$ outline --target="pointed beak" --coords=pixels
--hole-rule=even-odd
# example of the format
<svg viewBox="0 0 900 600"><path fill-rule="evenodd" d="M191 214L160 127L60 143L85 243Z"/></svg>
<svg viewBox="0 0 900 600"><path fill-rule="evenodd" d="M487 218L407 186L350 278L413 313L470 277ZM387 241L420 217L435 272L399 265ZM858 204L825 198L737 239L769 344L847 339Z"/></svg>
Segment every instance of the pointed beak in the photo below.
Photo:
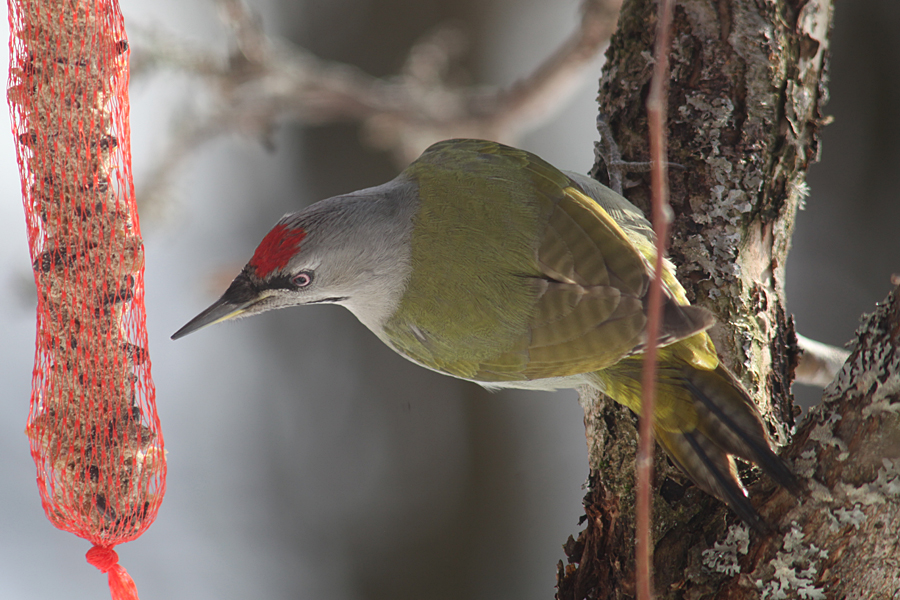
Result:
<svg viewBox="0 0 900 600"><path fill-rule="evenodd" d="M212 305L190 321L170 337L175 340L206 327L238 316L247 310L254 302L244 305L236 305L229 302L222 297Z"/></svg>
<svg viewBox="0 0 900 600"><path fill-rule="evenodd" d="M268 290L258 291L243 273L234 280L229 288L222 297L172 335L171 339L176 340L208 326L238 317L271 295Z"/></svg>

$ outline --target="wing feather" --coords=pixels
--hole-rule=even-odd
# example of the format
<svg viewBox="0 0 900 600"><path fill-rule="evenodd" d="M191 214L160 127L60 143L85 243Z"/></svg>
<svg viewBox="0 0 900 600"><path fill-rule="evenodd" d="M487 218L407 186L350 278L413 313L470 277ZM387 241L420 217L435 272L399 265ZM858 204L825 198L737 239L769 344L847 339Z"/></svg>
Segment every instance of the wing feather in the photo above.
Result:
<svg viewBox="0 0 900 600"><path fill-rule="evenodd" d="M531 248L523 231L500 239L485 240L484 251L498 252L505 242L513 255L531 252L534 258L515 273L493 269L489 288L472 288L471 295L453 315L479 325L477 332L445 318L450 316L411 307L392 317L387 338L398 351L425 366L463 378L487 382L497 382L565 377L604 369L642 350L646 335L645 298L651 275L652 231L637 209L609 190L580 176L568 176L532 154L491 143L455 140L436 145L419 161L431 161L431 170L412 171L422 185L431 185L431 195L439 197L439 207L448 204L465 208L443 211L442 230L496 231L496 215L533 214L535 233ZM661 341L668 344L704 330L713 321L704 310L687 306L673 275L667 271L668 306ZM446 177L462 171L484 172L493 184L490 200L468 194L443 179L444 152L452 152L453 168ZM429 269L430 277L454 274L453 262L459 253L431 251L440 255L444 268ZM468 294L454 280L440 285L430 284L429 289L444 289L456 294ZM501 309L499 290L518 300L509 313ZM406 295L421 294L422 287L411 284ZM443 236L437 231L428 238L432 245ZM492 205L492 211L477 209L481 202ZM534 304L523 312L522 297ZM447 223L450 213L461 222ZM478 297L481 289L494 295ZM422 297L433 304L430 291ZM621 225L604 207L620 217ZM495 267L501 263L485 255ZM503 172L501 180L492 174ZM699 351L706 345L694 344Z"/></svg>

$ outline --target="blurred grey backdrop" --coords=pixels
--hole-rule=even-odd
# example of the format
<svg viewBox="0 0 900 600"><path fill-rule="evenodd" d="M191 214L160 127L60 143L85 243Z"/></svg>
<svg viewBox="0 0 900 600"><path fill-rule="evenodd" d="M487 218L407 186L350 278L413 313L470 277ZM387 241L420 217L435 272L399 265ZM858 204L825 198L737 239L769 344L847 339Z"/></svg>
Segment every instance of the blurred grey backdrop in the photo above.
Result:
<svg viewBox="0 0 900 600"><path fill-rule="evenodd" d="M177 181L174 209L164 221L143 221L150 349L169 461L168 494L154 526L139 540L116 548L145 600L179 598L227 600L245 598L349 600L484 598L549 599L554 594L555 566L567 535L576 533L587 463L581 413L574 393L485 393L475 386L426 372L390 352L341 308L324 306L282 311L214 328L173 343L167 336L216 298L279 216L322 198L387 181L397 170L386 156L361 146L355 125L302 129L285 125L275 133L276 153L237 137L213 143L195 157ZM838 2L832 50L831 124L822 136L823 162L812 169L807 210L800 215L788 269L787 299L801 332L817 340L841 345L851 338L860 314L886 296L891 272L900 272L896 191L900 182L900 7L895 0L873 0L866 3ZM88 543L53 528L42 512L24 430L30 387L34 337L34 297L12 141L8 129L0 128L0 375L5 386L0 411L0 598L15 600L106 598L106 578L84 561ZM285 36L325 58L353 63L375 76L397 72L410 45L427 30L451 18L462 23L473 39L470 69L478 82L503 85L526 73L567 35L577 21L577 0L330 0L251 0L269 32ZM137 183L163 146L165 134L183 103L204 101L200 86L183 76L166 72L131 85L134 167ZM559 117L520 144L562 167L585 172L591 167L598 60L593 73ZM199 42L224 47L224 34L211 4L204 0L121 1L127 25L158 26ZM804 390L803 399L814 402L821 392Z"/></svg>

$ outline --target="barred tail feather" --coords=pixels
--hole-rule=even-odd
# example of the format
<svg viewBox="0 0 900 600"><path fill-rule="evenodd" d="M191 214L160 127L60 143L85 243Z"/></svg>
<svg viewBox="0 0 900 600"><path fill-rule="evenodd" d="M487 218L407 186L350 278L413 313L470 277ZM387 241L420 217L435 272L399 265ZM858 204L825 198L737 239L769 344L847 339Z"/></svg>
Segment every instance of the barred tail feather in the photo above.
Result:
<svg viewBox="0 0 900 600"><path fill-rule="evenodd" d="M751 504L739 479L732 455L742 458L759 466L769 477L795 495L799 494L801 486L785 464L772 450L761 417L746 391L732 374L721 366L714 370L697 369L683 364L681 384L690 391L697 416L696 427L689 431L674 431L656 427L656 433L661 444L676 464L691 477L700 488L725 502L747 523L759 532L765 532L768 528Z"/></svg>
<svg viewBox="0 0 900 600"><path fill-rule="evenodd" d="M703 490L725 502L746 522L759 531L765 531L767 527L752 506L738 476L733 457L738 457L758 465L769 477L795 495L800 495L801 485L785 464L773 451L758 409L740 383L726 368L719 366L713 369L698 368L680 357L671 346L662 350L657 382L657 405L654 411L656 436L662 446L677 465ZM600 388L614 399L636 412L640 412L642 356L624 360L595 374Z"/></svg>
<svg viewBox="0 0 900 600"><path fill-rule="evenodd" d="M685 371L686 385L693 395L698 415L698 429L724 451L758 465L767 475L794 495L799 495L801 488L799 482L783 461L772 451L763 423L754 404L740 383L726 368L719 366L715 371L706 371L686 366Z"/></svg>
<svg viewBox="0 0 900 600"><path fill-rule="evenodd" d="M701 489L724 502L746 523L761 533L765 533L768 528L748 499L746 491L740 481L733 458L696 430L689 432L675 432L656 428L656 438L676 465L690 477Z"/></svg>

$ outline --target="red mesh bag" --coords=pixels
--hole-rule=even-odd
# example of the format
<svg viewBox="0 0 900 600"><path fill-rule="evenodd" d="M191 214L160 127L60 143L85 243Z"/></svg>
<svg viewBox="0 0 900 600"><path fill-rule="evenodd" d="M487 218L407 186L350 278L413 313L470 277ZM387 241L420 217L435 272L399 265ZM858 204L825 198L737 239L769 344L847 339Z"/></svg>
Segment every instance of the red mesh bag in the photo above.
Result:
<svg viewBox="0 0 900 600"><path fill-rule="evenodd" d="M119 564L113 546L139 537L154 520L164 494L166 465L147 348L143 284L143 250L131 176L128 89L128 44L117 0L8 0L10 27L10 70L8 95L21 178L29 244L37 289L37 339L30 412L26 430L37 469L37 481L45 512L54 525L93 542L87 560L108 574L113 598L137 598L134 584Z"/></svg>

